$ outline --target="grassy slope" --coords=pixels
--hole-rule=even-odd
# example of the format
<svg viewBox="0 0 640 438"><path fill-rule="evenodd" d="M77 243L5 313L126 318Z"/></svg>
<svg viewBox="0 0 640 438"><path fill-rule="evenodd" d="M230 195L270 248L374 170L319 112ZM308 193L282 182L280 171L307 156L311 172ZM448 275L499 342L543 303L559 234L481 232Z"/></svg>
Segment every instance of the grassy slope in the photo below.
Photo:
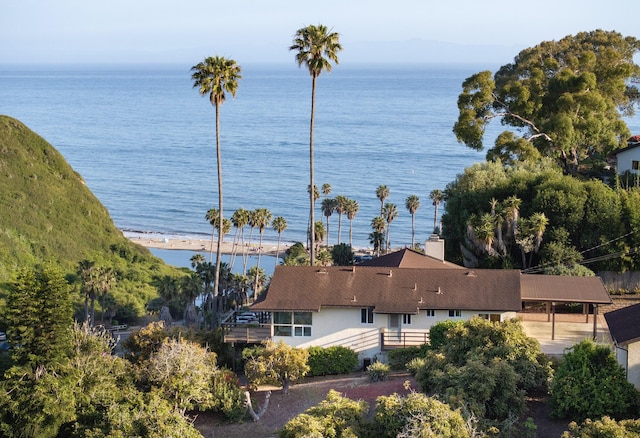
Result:
<svg viewBox="0 0 640 438"><path fill-rule="evenodd" d="M119 280L127 284L128 293L144 290L145 300L151 293L149 283L154 276L170 273L172 269L150 254L148 250L127 240L115 226L106 209L85 185L80 175L73 170L58 151L19 121L0 114L0 288L12 279L18 269L44 263L53 263L59 265L69 274L74 274L79 261L87 259L117 268ZM135 301L141 297L120 297L124 301Z"/></svg>

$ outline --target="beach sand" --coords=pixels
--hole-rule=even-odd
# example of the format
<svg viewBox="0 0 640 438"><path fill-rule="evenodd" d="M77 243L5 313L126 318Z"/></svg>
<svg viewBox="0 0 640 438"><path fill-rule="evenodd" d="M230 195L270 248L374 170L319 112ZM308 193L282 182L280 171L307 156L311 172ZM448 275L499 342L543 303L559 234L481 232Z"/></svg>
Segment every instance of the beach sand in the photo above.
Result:
<svg viewBox="0 0 640 438"><path fill-rule="evenodd" d="M128 235L124 235L133 242L148 248L152 248L172 250L183 250L209 252L211 249L211 240L186 237L151 237L143 235ZM271 242L263 242L262 247L261 254L266 255L275 256L277 251L277 243ZM229 241L223 241L222 246L222 254L233 254L233 244L230 238ZM251 245L245 243L249 254L258 254L259 246L259 242L252 242ZM372 254L372 250L368 248L354 248L355 255L368 255ZM281 258L290 245L290 242L281 242L279 250ZM213 246L213 252L217 252L217 243L214 239ZM242 252L241 245L237 249L238 253Z"/></svg>
<svg viewBox="0 0 640 438"><path fill-rule="evenodd" d="M162 237L128 236L131 241L148 248L152 248L174 250L184 250L209 252L211 249L211 239L206 239ZM263 242L261 254L266 255L276 255L277 245L271 242L267 243ZM222 241L222 254L231 254L234 246L232 242ZM257 254L259 249L259 245L257 242L250 245L246 244L249 254ZM281 255L286 251L290 244L280 244L280 251ZM213 241L213 252L217 252L217 242ZM241 246L236 250L241 253Z"/></svg>

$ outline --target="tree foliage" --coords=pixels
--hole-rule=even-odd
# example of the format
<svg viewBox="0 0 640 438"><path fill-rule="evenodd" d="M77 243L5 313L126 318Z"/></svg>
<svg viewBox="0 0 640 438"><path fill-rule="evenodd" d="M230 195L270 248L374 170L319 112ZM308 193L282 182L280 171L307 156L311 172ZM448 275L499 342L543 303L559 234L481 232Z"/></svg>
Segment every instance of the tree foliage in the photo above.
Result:
<svg viewBox="0 0 640 438"><path fill-rule="evenodd" d="M70 288L60 269L50 266L40 269L26 269L20 272L16 282L11 289L5 315L6 320L9 326L8 333L8 341L13 347L11 351L14 363L19 366L26 365L36 368L43 366L55 369L65 362L70 352L70 338L72 323L72 310L70 298Z"/></svg>
<svg viewBox="0 0 640 438"><path fill-rule="evenodd" d="M477 163L468 168L447 186L445 211L442 218L444 238L447 242L447 259L475 267L512 268L536 268L532 272L549 271L560 272L590 259L599 259L588 265L593 271L636 269L640 262L638 255L608 257L609 254L623 254L640 243L640 237L635 232L640 224L635 208L640 206L637 188L626 191L613 189L597 180L584 181L562 174L557 166L545 159L537 163L522 163L506 168L498 162Z"/></svg>
<svg viewBox="0 0 640 438"><path fill-rule="evenodd" d="M479 318L460 323L447 325L442 345L426 352L423 366L418 369L416 379L424 391L433 391L453 407L464 407L480 418L502 421L513 415L519 415L524 411L524 395L529 391L545 389L551 374L550 364L541 351L537 341L527 337L519 321L511 320L500 323L495 323Z"/></svg>
<svg viewBox="0 0 640 438"><path fill-rule="evenodd" d="M569 430L563 433L562 438L632 438L640 436L640 419L635 419L621 420L617 422L606 415L600 419L594 420L588 419L580 424L572 421L569 425Z"/></svg>
<svg viewBox="0 0 640 438"><path fill-rule="evenodd" d="M501 119L502 124L522 133L522 138L504 133L499 137L494 148L489 151L487 159L501 158L509 162L541 156L552 157L560 162L567 173L575 174L579 162L595 154L606 155L616 149L623 147L630 133L622 117L634 114L634 107L640 100L637 81L640 77L640 67L634 61L634 57L640 50L640 41L632 37L625 37L616 32L596 30L565 37L557 41L546 41L520 52L512 63L502 66L493 76L488 70L477 73L463 81L463 90L458 99L459 117L453 129L458 140L473 149L482 150L486 125L496 118Z"/></svg>
<svg viewBox="0 0 640 438"><path fill-rule="evenodd" d="M333 246L331 252L332 259L334 265L339 266L349 266L353 264L354 260L354 253L352 247L348 244L342 243Z"/></svg>
<svg viewBox="0 0 640 438"><path fill-rule="evenodd" d="M267 339L261 346L250 348L246 348L243 352L243 357L246 361L245 366L245 373L249 381L254 385L258 385L267 383L281 385L283 393L286 394L291 383L305 376L309 371L308 361L309 353L306 349L295 348L288 345L281 341L277 343Z"/></svg>
<svg viewBox="0 0 640 438"><path fill-rule="evenodd" d="M364 401L355 401L342 396L336 390L330 390L325 399L288 422L278 434L279 438L316 437L350 437L355 438L361 435L365 421L365 416L369 408L368 404Z"/></svg>
<svg viewBox="0 0 640 438"><path fill-rule="evenodd" d="M216 355L193 343L182 339L175 340L166 338L158 350L152 354L145 369L146 376L152 386L157 389L163 398L172 403L175 409L183 413L187 410L192 410L199 406L207 406L211 404L211 385L216 367Z"/></svg>
<svg viewBox="0 0 640 438"><path fill-rule="evenodd" d="M466 427L466 423L460 411L453 409L448 405L424 394L411 391L407 396L394 395L377 397L373 419L373 429L375 436L392 438L399 437L410 437L433 438L441 437L456 438L465 438L470 436Z"/></svg>
<svg viewBox="0 0 640 438"><path fill-rule="evenodd" d="M609 347L597 344L589 340L584 340L578 344L574 345L570 351L566 352L555 376L551 390L551 398L550 402L553 416L560 418L568 418L580 421L590 418L597 418L608 416L619 419L631 418L637 414L638 406L638 393L632 384L627 381L625 371L617 362Z"/></svg>

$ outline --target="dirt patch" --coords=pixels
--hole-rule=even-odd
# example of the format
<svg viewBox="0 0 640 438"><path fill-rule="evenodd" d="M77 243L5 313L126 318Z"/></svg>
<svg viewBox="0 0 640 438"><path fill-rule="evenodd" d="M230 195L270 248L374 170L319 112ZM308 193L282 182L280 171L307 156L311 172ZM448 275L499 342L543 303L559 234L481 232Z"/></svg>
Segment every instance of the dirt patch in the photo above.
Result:
<svg viewBox="0 0 640 438"><path fill-rule="evenodd" d="M396 393L404 395L410 391L405 388L405 382L409 381L411 389L419 390L419 386L408 373L392 374L388 380L381 382L370 382L367 375L363 373L356 373L346 376L309 378L298 384L291 386L289 394L283 395L279 389L273 389L268 409L258 423L248 419L241 423L228 424L219 415L199 414L194 425L205 438L240 438L249 437L253 438L274 437L286 422L325 399L329 390L334 389L350 399L367 401L372 411L378 396ZM563 431L567 430L567 420L553 420L548 417L548 400L546 396L536 396L527 400L528 411L522 418L532 417L537 427L537 436L547 438L560 437ZM266 389L262 389L252 395L253 408L257 411L264 401Z"/></svg>

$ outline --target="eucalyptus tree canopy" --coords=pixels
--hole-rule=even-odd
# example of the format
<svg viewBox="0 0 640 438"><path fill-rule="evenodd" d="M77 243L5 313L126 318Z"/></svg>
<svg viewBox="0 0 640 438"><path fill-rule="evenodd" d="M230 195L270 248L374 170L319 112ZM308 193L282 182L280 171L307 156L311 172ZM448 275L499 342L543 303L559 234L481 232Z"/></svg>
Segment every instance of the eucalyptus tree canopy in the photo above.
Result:
<svg viewBox="0 0 640 438"><path fill-rule="evenodd" d="M634 57L640 50L640 40L611 31L596 30L565 37L558 41L546 41L520 52L511 63L503 66L493 75L488 70L477 73L463 81L463 90L458 99L459 117L453 128L458 141L477 151L484 148L483 139L488 123L497 118L515 134L511 135L504 133L496 140L496 144L488 153L488 159L500 158L503 162L536 158L538 154L558 159L566 173L574 174L580 162L593 155L605 155L625 145L630 132L622 117L633 115L640 98L638 83L640 79L640 67L634 61Z"/></svg>

